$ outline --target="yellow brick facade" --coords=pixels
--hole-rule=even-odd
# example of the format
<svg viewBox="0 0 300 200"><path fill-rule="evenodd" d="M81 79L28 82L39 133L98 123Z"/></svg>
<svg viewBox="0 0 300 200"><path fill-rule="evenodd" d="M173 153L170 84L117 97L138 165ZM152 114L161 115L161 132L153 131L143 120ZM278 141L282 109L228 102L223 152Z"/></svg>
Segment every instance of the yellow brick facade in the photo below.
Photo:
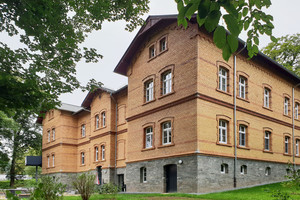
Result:
<svg viewBox="0 0 300 200"><path fill-rule="evenodd" d="M77 113L60 110L49 111L43 121L43 174L63 172L82 172L95 170L99 165L104 169L126 169L126 182L130 191L152 191L165 192L166 182L161 181L160 185L142 184L142 175L138 174L134 177L133 173L140 173L135 168L147 166L147 162L154 162L167 159L166 163L173 164L177 162L169 159L176 158L180 159L181 163L177 165L179 171L183 158L190 156L198 156L234 159L234 69L233 56L227 62L223 60L221 50L213 45L212 35L198 28L197 24L192 20L186 29L178 26L175 18L150 17L140 31L114 71L128 77L128 86L116 92L100 89L95 93L91 93L87 96L82 105L85 109ZM292 121L292 88L300 79L281 69L278 65L261 55L249 60L245 49L237 58L237 70L236 83L237 90L236 109L237 159L244 163L251 162L260 162L286 164L293 161ZM226 92L219 89L219 73L221 67L227 71L227 87ZM163 77L166 72L171 72L171 92L163 96ZM171 122L171 142L165 145L162 127L165 122ZM202 192L200 178L195 181L196 189L186 189L183 183L178 182L178 191L187 192ZM225 143L220 142L219 127L220 119L227 122L227 134ZM245 98L239 98L239 77L246 77L246 87ZM145 88L149 80L153 80L153 99L147 103ZM240 145L239 125L246 127L246 137L245 145ZM152 144L151 148L146 148L146 130L149 126L152 130ZM270 90L270 105L268 109L264 105L264 97L265 87ZM295 119L295 133L294 142L300 138L300 120ZM96 115L101 122L104 111L107 125L96 128ZM270 131L269 150L265 150L265 131ZM284 101L285 97L289 98L288 115L284 115ZM48 142L48 131L52 132L55 127L55 140ZM240 186L262 183L266 180L243 182ZM300 103L300 90L296 87L295 92L296 103ZM289 136L288 153L285 153L285 136ZM105 145L105 160L101 159L101 145ZM95 147L99 148L99 161L95 161ZM300 156L295 155L295 164L300 165ZM82 124L86 127L86 136L82 137ZM223 189L230 188L227 182L221 184ZM161 49L161 40L166 40L165 47ZM48 155L50 159L50 166L45 165ZM52 155L55 155L55 166L52 165ZM275 176L270 182L281 179ZM82 152L86 163L82 164ZM150 56L152 47L155 55ZM217 189L211 186L207 191Z"/></svg>

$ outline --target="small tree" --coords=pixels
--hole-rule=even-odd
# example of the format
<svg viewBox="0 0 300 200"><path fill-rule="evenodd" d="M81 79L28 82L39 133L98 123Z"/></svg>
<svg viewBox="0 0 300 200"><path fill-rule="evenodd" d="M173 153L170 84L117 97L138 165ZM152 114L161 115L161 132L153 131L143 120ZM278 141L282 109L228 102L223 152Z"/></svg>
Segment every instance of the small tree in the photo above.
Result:
<svg viewBox="0 0 300 200"><path fill-rule="evenodd" d="M290 180L290 181L284 183L285 186L290 187L296 187L294 188L299 189L300 187L300 169L294 169L292 164L290 163L289 162L288 167L286 178Z"/></svg>
<svg viewBox="0 0 300 200"><path fill-rule="evenodd" d="M95 186L94 182L95 178L95 175L82 174L78 176L77 176L76 180L72 183L75 189L78 190L78 191L81 196L82 200L88 200L92 194L95 190Z"/></svg>

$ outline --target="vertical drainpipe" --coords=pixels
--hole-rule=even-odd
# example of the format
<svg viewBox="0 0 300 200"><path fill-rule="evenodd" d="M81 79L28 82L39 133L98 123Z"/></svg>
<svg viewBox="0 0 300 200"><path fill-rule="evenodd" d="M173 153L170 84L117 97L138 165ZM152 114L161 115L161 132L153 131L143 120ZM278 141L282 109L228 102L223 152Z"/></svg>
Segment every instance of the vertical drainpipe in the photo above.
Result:
<svg viewBox="0 0 300 200"><path fill-rule="evenodd" d="M293 149L292 147L293 155L293 167L294 171L296 169L295 158L295 142L294 138L295 126L295 97L294 92L295 88L297 88L300 84L300 83L296 84L292 89L292 110L293 108L292 115L292 141Z"/></svg>
<svg viewBox="0 0 300 200"><path fill-rule="evenodd" d="M236 126L237 122L236 117L236 56L242 52L245 48L246 46L246 42L244 46L239 52L237 52L234 56L234 175L233 179L234 183L234 188L236 188L237 184L236 178L237 168L237 141Z"/></svg>
<svg viewBox="0 0 300 200"><path fill-rule="evenodd" d="M116 107L115 105L115 167L114 165L115 170L114 179L115 184L117 184L117 122L118 112L117 107L118 109L118 104L116 100L112 95L112 93L110 93L110 95L112 99L115 103Z"/></svg>

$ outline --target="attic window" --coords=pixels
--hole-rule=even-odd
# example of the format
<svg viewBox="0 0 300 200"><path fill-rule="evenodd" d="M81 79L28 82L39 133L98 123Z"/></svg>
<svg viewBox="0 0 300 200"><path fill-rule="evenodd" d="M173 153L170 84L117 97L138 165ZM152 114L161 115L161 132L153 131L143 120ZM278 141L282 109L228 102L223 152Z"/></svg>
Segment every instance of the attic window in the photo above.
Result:
<svg viewBox="0 0 300 200"><path fill-rule="evenodd" d="M155 49L154 45L153 45L149 47L149 58L151 58L155 57Z"/></svg>

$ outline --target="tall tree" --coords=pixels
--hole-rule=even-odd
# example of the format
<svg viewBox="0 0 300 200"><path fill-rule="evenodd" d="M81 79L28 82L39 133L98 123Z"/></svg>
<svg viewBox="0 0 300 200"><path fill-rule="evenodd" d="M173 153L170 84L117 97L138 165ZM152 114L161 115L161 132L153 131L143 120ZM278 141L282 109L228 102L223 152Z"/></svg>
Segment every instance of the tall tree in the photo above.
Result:
<svg viewBox="0 0 300 200"><path fill-rule="evenodd" d="M5 142L2 143L1 149L7 148L9 150L5 154L10 154L11 162L8 174L10 178L10 186L13 187L14 185L18 169L24 162L24 154L32 148L40 152L42 142L41 127L35 123L35 116L32 115L31 111L26 111L20 112L19 110L13 118L15 122L18 126L15 128L6 128L4 127L0 128L0 139ZM21 164L16 161L23 160Z"/></svg>
<svg viewBox="0 0 300 200"><path fill-rule="evenodd" d="M265 34L271 37L271 41L276 41L276 38L272 36L272 30L274 27L272 23L273 17L263 12L263 8L268 8L271 4L271 0L174 0L176 1L179 14L178 17L178 24L182 24L185 27L187 27L187 19L190 19L194 13L196 13L198 25L203 27L209 32L213 32L213 38L214 42L218 48L222 49L224 59L228 61L229 57L238 49L238 37L243 29L247 32L248 37L246 42L247 46L248 54L250 58L258 53L259 38L259 34ZM228 33L223 25L218 25L220 20L224 20Z"/></svg>
<svg viewBox="0 0 300 200"><path fill-rule="evenodd" d="M262 52L269 56L271 58L276 61L282 65L286 68L299 76L300 76L300 33L295 33L297 34L283 36L279 38L277 38L277 42L272 42L262 49Z"/></svg>
<svg viewBox="0 0 300 200"><path fill-rule="evenodd" d="M120 0L116 1L106 0L66 0L62 1L52 0L0 0L0 32L6 32L14 40L18 40L21 44L18 48L14 48L4 41L0 41L0 107L3 112L14 112L15 109L29 109L36 112L54 107L58 102L58 96L63 93L67 93L81 86L75 76L76 72L76 63L83 59L87 62L97 62L102 56L96 52L94 48L81 47L80 45L91 31L101 29L103 21L111 21L124 20L128 22L126 29L130 31L143 23L141 16L149 10L148 4L150 0ZM97 85L96 81L92 80L91 85Z"/></svg>

